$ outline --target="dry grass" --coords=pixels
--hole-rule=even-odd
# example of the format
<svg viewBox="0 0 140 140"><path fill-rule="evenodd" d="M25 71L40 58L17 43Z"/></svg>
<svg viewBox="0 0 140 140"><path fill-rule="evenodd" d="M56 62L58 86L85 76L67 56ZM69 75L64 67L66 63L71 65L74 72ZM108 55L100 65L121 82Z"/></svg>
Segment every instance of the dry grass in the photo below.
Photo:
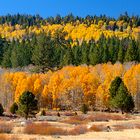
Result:
<svg viewBox="0 0 140 140"><path fill-rule="evenodd" d="M7 123L1 122L0 125L0 133L11 133L12 129L13 129L13 125L9 123Z"/></svg>
<svg viewBox="0 0 140 140"><path fill-rule="evenodd" d="M48 123L35 123L31 124L28 124L25 128L24 133L31 134L47 135L78 135L86 133L88 130L86 126L82 125L75 126L73 129L68 130L53 126Z"/></svg>
<svg viewBox="0 0 140 140"><path fill-rule="evenodd" d="M13 135L14 136L8 136L4 134L0 134L0 140L20 140L20 139Z"/></svg>
<svg viewBox="0 0 140 140"><path fill-rule="evenodd" d="M94 114L87 117L88 120L93 121L103 121L116 120L125 120L129 117L130 119L130 117L128 114L127 117L122 115L117 114L113 114L101 113L94 113Z"/></svg>
<svg viewBox="0 0 140 140"><path fill-rule="evenodd" d="M90 127L89 131L93 131L98 132L106 131L107 129L107 127L103 125L94 125Z"/></svg>
<svg viewBox="0 0 140 140"><path fill-rule="evenodd" d="M68 134L69 135L76 135L85 134L88 130L86 126L84 125L79 125L69 131Z"/></svg>
<svg viewBox="0 0 140 140"><path fill-rule="evenodd" d="M88 120L83 116L72 116L74 117L69 117L69 118L61 121L61 122L71 124L77 125L84 124L88 123Z"/></svg>
<svg viewBox="0 0 140 140"><path fill-rule="evenodd" d="M48 135L63 135L67 134L67 131L60 128L55 127L51 125L48 123L37 123L35 124L34 122L33 124L29 124L25 127L25 131L24 132L28 134L33 134Z"/></svg>
<svg viewBox="0 0 140 140"><path fill-rule="evenodd" d="M126 129L133 129L133 127L129 125L130 126L126 125L121 124L123 125L119 124L121 125L116 125L112 126L115 128L112 130L117 131L122 131Z"/></svg>
<svg viewBox="0 0 140 140"><path fill-rule="evenodd" d="M69 111L65 112L62 114L65 116L74 116L75 114L71 112L67 112Z"/></svg>

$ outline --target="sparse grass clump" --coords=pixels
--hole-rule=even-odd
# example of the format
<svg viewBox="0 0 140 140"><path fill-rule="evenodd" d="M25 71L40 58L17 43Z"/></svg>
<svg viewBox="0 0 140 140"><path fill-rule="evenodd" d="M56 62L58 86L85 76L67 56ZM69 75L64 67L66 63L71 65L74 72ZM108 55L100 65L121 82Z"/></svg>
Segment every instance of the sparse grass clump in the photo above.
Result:
<svg viewBox="0 0 140 140"><path fill-rule="evenodd" d="M83 134L87 132L88 132L88 130L86 126L82 125L75 126L73 129L69 130L64 129L57 127L54 126L49 124L50 123L32 123L34 124L29 124L25 127L25 131L24 132L28 134L32 134L47 135L78 135Z"/></svg>
<svg viewBox="0 0 140 140"><path fill-rule="evenodd" d="M85 124L89 121L83 116L73 116L71 117L70 117L67 119L60 121L64 123L65 123L78 125L83 124Z"/></svg>
<svg viewBox="0 0 140 140"><path fill-rule="evenodd" d="M62 129L63 128L60 128L53 126L48 123L34 123L32 124L28 124L25 128L25 133L29 134L33 134L46 135L66 135L67 133L67 131Z"/></svg>
<svg viewBox="0 0 140 140"><path fill-rule="evenodd" d="M106 129L106 126L102 125L92 125L89 130L89 131L93 131L98 132L106 131L107 127Z"/></svg>
<svg viewBox="0 0 140 140"><path fill-rule="evenodd" d="M94 114L87 117L88 120L93 121L103 121L116 120L125 120L128 118L122 115L116 114L99 113L94 113Z"/></svg>
<svg viewBox="0 0 140 140"><path fill-rule="evenodd" d="M11 124L2 122L1 124L0 122L0 133L11 133L12 129L13 129L13 125Z"/></svg>
<svg viewBox="0 0 140 140"><path fill-rule="evenodd" d="M75 135L86 134L84 133L88 132L88 130L86 126L84 125L79 125L77 126L68 132L69 135Z"/></svg>

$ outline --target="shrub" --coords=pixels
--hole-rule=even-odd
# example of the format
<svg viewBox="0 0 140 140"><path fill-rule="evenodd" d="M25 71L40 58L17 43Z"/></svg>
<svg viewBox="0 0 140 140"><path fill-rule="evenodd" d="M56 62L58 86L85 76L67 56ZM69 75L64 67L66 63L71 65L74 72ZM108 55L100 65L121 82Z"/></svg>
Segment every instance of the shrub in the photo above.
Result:
<svg viewBox="0 0 140 140"><path fill-rule="evenodd" d="M2 116L4 111L2 104L0 104L0 116Z"/></svg>
<svg viewBox="0 0 140 140"><path fill-rule="evenodd" d="M42 110L40 115L42 116L46 116L46 111L44 110Z"/></svg>
<svg viewBox="0 0 140 140"><path fill-rule="evenodd" d="M37 124L34 123L32 124L28 124L25 128L25 133L29 134L33 134L46 135L67 135L67 131L61 128L55 127L51 125L48 123L35 123Z"/></svg>
<svg viewBox="0 0 140 140"><path fill-rule="evenodd" d="M16 114L16 112L18 109L18 107L17 103L13 103L11 107L10 106L10 111L12 114Z"/></svg>
<svg viewBox="0 0 140 140"><path fill-rule="evenodd" d="M107 130L105 129L107 128L103 125L94 125L92 126L91 126L89 130L91 131L100 132Z"/></svg>
<svg viewBox="0 0 140 140"><path fill-rule="evenodd" d="M12 129L13 129L13 125L5 123L0 123L0 133L11 133Z"/></svg>
<svg viewBox="0 0 140 140"><path fill-rule="evenodd" d="M133 125L130 124L126 125L128 124L124 125L126 124L121 124L119 125L113 125L114 129L114 131L121 131L125 129L133 129Z"/></svg>
<svg viewBox="0 0 140 140"><path fill-rule="evenodd" d="M88 110L88 106L85 104L83 104L81 108L81 111L85 114L87 114Z"/></svg>
<svg viewBox="0 0 140 140"><path fill-rule="evenodd" d="M88 130L86 126L82 125L79 125L74 128L75 129L69 130L68 134L71 135L76 135L85 134Z"/></svg>
<svg viewBox="0 0 140 140"><path fill-rule="evenodd" d="M86 124L87 123L87 119L85 117L81 116L74 116L73 117L69 117L69 118L61 121L61 122L65 123L78 125L81 124Z"/></svg>
<svg viewBox="0 0 140 140"><path fill-rule="evenodd" d="M87 117L88 120L93 121L103 121L116 120L126 120L126 117L122 115L116 114L100 113L94 113L94 114Z"/></svg>
<svg viewBox="0 0 140 140"><path fill-rule="evenodd" d="M73 116L75 115L71 112L64 112L64 114L62 115L67 116Z"/></svg>
<svg viewBox="0 0 140 140"><path fill-rule="evenodd" d="M60 113L58 111L57 116L60 117Z"/></svg>
<svg viewBox="0 0 140 140"><path fill-rule="evenodd" d="M9 135L11 136L4 134L0 134L0 140L21 140L21 138L19 138L15 135L11 135L13 136Z"/></svg>

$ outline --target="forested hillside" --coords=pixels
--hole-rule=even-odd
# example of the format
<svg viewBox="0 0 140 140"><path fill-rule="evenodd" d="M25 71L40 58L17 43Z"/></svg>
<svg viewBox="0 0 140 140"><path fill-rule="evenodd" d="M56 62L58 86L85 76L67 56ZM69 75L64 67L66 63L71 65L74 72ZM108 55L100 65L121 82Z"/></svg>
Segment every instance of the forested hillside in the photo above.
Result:
<svg viewBox="0 0 140 140"><path fill-rule="evenodd" d="M115 65L109 64L100 64L95 66L77 66L79 67L69 66L63 68L63 69L56 72L52 72L50 71L45 74L34 74L23 72L9 73L9 72L1 75L0 82L1 87L0 88L0 93L2 93L0 99L4 106L8 106L14 101L18 102L19 96L25 91L30 91L35 94L40 102L40 107L56 108L60 108L63 106L74 109L75 107L79 107L84 102L91 105L95 108L105 108L109 107L109 90L111 82L118 76L122 77L125 84L133 97L139 95L140 91L139 85L140 83L140 65L134 65L126 64L128 65L116 64Z"/></svg>
<svg viewBox="0 0 140 140"><path fill-rule="evenodd" d="M64 17L58 15L55 17L50 17L46 19L41 18L39 15L35 16L25 15L9 15L0 17L0 64L2 68L22 68L30 65L34 67L36 73L18 72L1 74L0 82L1 84L0 99L4 106L11 105L14 101L18 102L19 96L25 91L30 91L35 94L39 101L40 107L56 108L60 108L64 106L68 109L71 108L80 107L83 101L93 108L109 108L109 90L111 82L115 79L116 76L120 76L123 80L130 94L135 98L140 92L139 86L140 76L140 65L138 64L140 61L140 16L134 16L130 17L126 12L124 15L120 15L118 19L108 17L104 15L99 17L95 16L88 16L84 18L79 17L75 17L71 14ZM124 65L132 62L136 65Z"/></svg>

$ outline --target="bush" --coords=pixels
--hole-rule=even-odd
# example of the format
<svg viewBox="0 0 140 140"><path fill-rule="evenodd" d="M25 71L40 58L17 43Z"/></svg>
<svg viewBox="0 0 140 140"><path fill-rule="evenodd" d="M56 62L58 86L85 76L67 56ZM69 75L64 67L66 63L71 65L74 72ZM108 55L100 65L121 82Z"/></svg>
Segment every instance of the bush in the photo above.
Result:
<svg viewBox="0 0 140 140"><path fill-rule="evenodd" d="M87 119L94 122L95 121L103 121L116 120L125 120L129 117L127 117L123 115L116 114L102 113L94 113L94 114L87 117Z"/></svg>
<svg viewBox="0 0 140 140"><path fill-rule="evenodd" d="M4 111L2 104L0 104L0 116L2 116Z"/></svg>
<svg viewBox="0 0 140 140"><path fill-rule="evenodd" d="M12 129L13 129L13 125L5 123L1 123L0 126L0 133L11 133Z"/></svg>
<svg viewBox="0 0 140 140"><path fill-rule="evenodd" d="M90 127L90 131L99 132L106 131L107 128L103 125L94 125Z"/></svg>
<svg viewBox="0 0 140 140"><path fill-rule="evenodd" d="M71 117L67 118L69 119L61 120L61 122L65 123L78 125L82 124L86 124L88 121L85 117L81 116L75 116Z"/></svg>
<svg viewBox="0 0 140 140"><path fill-rule="evenodd" d="M88 110L88 106L85 104L83 104L81 108L81 111L85 114L87 114Z"/></svg>
<svg viewBox="0 0 140 140"><path fill-rule="evenodd" d="M76 135L85 134L88 130L86 126L82 125L79 125L77 126L68 132L69 135Z"/></svg>
<svg viewBox="0 0 140 140"><path fill-rule="evenodd" d="M61 128L56 127L51 125L48 123L36 123L38 124L32 123L34 124L28 124L25 128L25 133L29 134L33 134L46 135L67 135L67 131Z"/></svg>
<svg viewBox="0 0 140 140"><path fill-rule="evenodd" d="M16 112L18 109L18 107L17 103L13 103L11 107L10 106L10 111L12 114L16 114Z"/></svg>
<svg viewBox="0 0 140 140"><path fill-rule="evenodd" d="M60 117L60 113L58 111L57 116Z"/></svg>
<svg viewBox="0 0 140 140"><path fill-rule="evenodd" d="M42 116L46 116L46 114L45 110L42 110L40 115Z"/></svg>

